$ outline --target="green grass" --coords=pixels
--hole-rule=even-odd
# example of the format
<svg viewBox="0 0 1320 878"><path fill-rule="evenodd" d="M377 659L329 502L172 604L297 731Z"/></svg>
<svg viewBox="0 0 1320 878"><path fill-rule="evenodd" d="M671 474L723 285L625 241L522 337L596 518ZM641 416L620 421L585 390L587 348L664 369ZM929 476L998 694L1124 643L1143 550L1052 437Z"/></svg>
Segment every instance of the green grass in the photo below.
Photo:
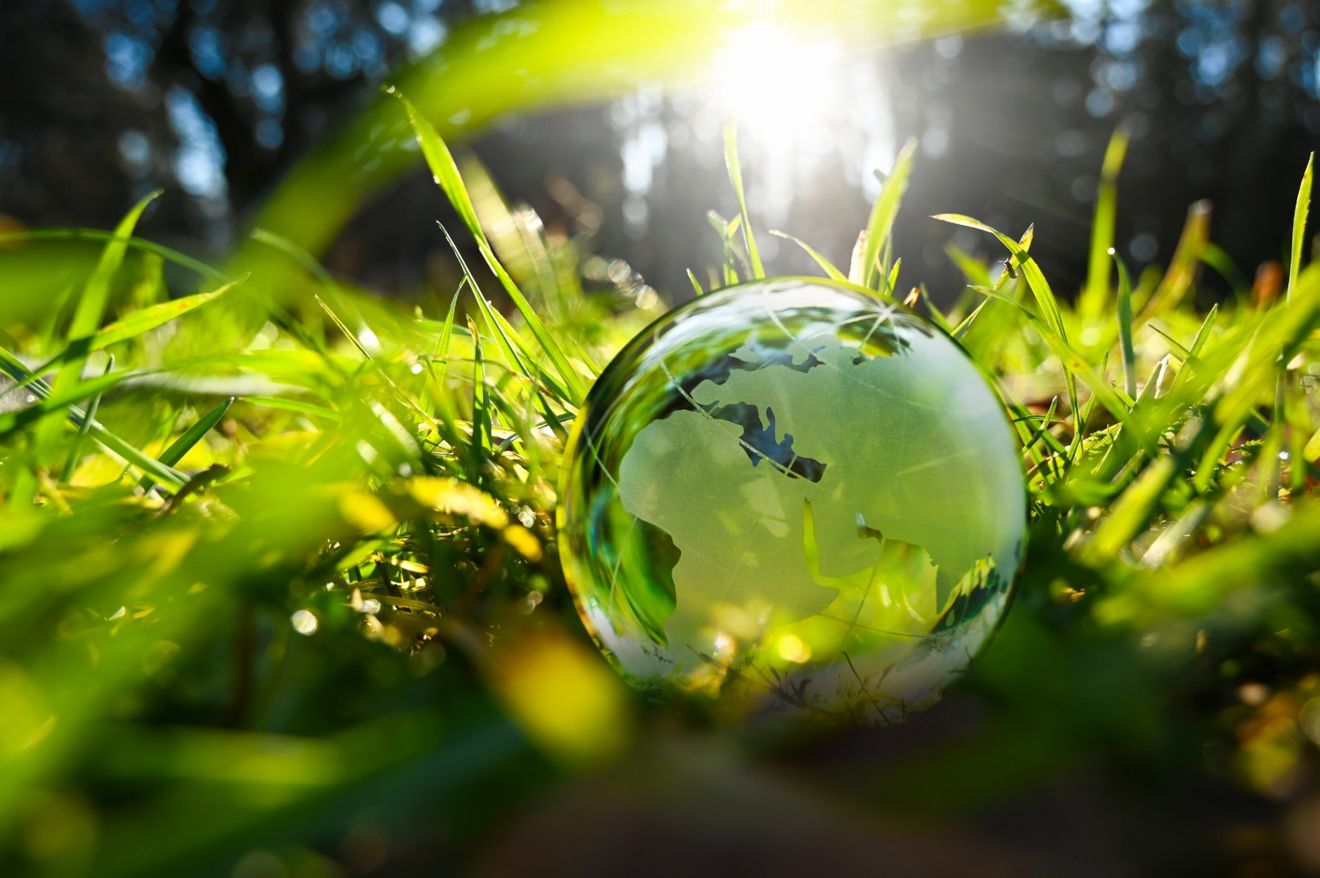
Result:
<svg viewBox="0 0 1320 878"><path fill-rule="evenodd" d="M60 230L6 236L0 246L0 276L11 289L44 292L0 302L0 367L16 384L0 433L0 872L223 873L248 852L271 847L293 868L332 868L322 854L369 820L402 848L445 827L446 855L457 860L528 798L579 775L655 760L659 740L701 748L714 739L751 764L773 763L811 744L761 728L714 729L680 707L642 704L606 669L580 628L562 583L552 530L558 457L577 404L610 354L657 313L624 289L583 291L578 245L507 209L487 184L468 188L438 132L403 101L424 157L486 262L448 298L411 310L332 277L292 240L261 230L250 243L297 275L308 295L276 301L238 293L252 283L132 236L140 205L110 237ZM1198 278L1225 265L1195 211L1170 266L1126 266L1111 255L1122 135L1107 152L1084 291L1055 291L1031 254L1034 230L996 230L954 213L941 218L985 233L985 259L950 249L968 279L960 300L940 310L918 285L913 298L994 377L1022 441L1030 498L1031 547L1007 626L953 697L978 703L987 716L974 738L937 742L882 770L860 797L868 809L913 820L973 815L1080 764L1123 764L1137 776L1201 777L1207 747L1223 753L1220 784L1275 794L1318 765L1303 719L1318 702L1320 507L1314 498L1320 434L1312 387L1319 369L1320 268L1305 268L1311 166L1303 176L1285 294L1261 303L1240 288L1208 313L1196 309ZM884 185L850 275L880 296L896 296L902 273L889 243L913 154L907 148ZM709 275L724 284L763 274L732 134L726 154L741 213L716 223L727 259ZM807 246L824 274L846 276Z"/></svg>

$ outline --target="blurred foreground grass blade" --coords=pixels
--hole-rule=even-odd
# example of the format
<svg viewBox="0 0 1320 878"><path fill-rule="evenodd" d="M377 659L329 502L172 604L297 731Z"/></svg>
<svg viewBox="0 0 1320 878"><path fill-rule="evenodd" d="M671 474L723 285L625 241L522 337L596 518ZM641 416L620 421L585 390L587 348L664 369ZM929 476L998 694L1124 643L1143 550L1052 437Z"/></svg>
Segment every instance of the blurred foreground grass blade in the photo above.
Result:
<svg viewBox="0 0 1320 878"><path fill-rule="evenodd" d="M1179 471L1181 460L1174 455L1165 455L1158 458L1145 469L1133 484L1129 485L1111 506L1081 551L1081 556L1086 563L1099 567L1113 562L1120 550L1126 547L1156 513L1162 495Z"/></svg>
<svg viewBox="0 0 1320 878"><path fill-rule="evenodd" d="M338 462L298 462L261 464L243 484L223 497L236 516L219 528L199 529L197 521L157 516L145 527L139 513L119 504L86 510L82 516L53 519L31 549L47 555L44 565L33 567L28 556L1 555L0 626L7 656L17 653L22 663L18 672L32 696L30 709L8 715L0 730L0 831L7 835L32 802L31 791L65 780L71 761L81 753L94 762L101 723L116 711L112 706L153 680L152 656L162 643L197 643L208 625L230 616L239 588L286 587L290 577L306 566L308 554L336 537L348 536L338 500L345 488L331 480L345 475ZM62 637L49 637L44 629L28 631L31 602L73 625ZM147 602L146 613L115 613L114 607L138 607ZM183 814L196 823L197 812L190 807ZM0 699L12 693L0 687Z"/></svg>
<svg viewBox="0 0 1320 878"><path fill-rule="evenodd" d="M624 752L633 734L631 704L622 682L596 654L578 640L557 629L526 630L520 638L506 640L498 650L480 650L478 661L494 692L532 740L553 757L574 767L597 766L611 762Z"/></svg>
<svg viewBox="0 0 1320 878"><path fill-rule="evenodd" d="M493 787L538 786L546 773L517 727L469 695L459 721L448 711L417 709L363 722L330 736L304 737L206 729L108 728L104 766L97 767L107 779L135 782L154 779L165 791L147 802L117 809L107 816L106 845L95 872L108 878L133 878L146 874L171 875L198 874L199 866L249 862L250 851L280 846L293 837L332 837L359 823L363 803L373 803L372 816L388 827L410 826L422 814L444 814L447 828L464 825L460 815L474 813L473 794Z"/></svg>
<svg viewBox="0 0 1320 878"><path fill-rule="evenodd" d="M1269 588L1268 597L1278 600L1289 583L1301 584L1320 564L1320 503L1309 499L1296 507L1290 516L1275 529L1263 534L1248 534L1230 543L1222 544L1178 563L1145 573L1122 589L1105 598L1097 610L1097 617L1111 625L1145 625L1161 614L1170 613L1186 618L1210 618L1232 594L1260 588Z"/></svg>
<svg viewBox="0 0 1320 878"><path fill-rule="evenodd" d="M13 232L0 232L0 245L47 241L92 241L103 244L120 242L130 249L139 250L159 257L165 261L178 265L202 277L221 282L226 281L227 277L223 272L204 262L175 249L157 243L133 236L124 237L116 232L86 228L55 228L51 229L32 229Z"/></svg>

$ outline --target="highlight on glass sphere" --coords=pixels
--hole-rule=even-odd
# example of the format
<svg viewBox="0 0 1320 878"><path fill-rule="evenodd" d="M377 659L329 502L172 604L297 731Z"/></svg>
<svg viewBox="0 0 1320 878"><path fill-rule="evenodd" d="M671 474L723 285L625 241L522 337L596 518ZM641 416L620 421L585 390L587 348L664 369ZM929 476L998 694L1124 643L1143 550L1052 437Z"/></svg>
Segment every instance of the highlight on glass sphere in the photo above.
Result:
<svg viewBox="0 0 1320 878"><path fill-rule="evenodd" d="M641 690L707 696L734 713L766 710L843 721L893 722L934 702L992 635L1005 610L1024 546L1025 492L1018 447L1002 407L987 381L954 341L914 313L843 283L806 278L759 281L708 294L666 314L633 339L601 374L578 417L565 458L559 510L560 547L566 576L583 622L619 672Z"/></svg>

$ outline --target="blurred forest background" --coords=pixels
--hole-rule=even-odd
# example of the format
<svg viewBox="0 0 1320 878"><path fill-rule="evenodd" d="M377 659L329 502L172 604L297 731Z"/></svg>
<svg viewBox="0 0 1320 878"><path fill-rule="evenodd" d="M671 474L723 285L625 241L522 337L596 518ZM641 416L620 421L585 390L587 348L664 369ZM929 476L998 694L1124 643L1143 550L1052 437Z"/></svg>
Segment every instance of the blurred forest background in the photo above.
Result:
<svg viewBox="0 0 1320 878"><path fill-rule="evenodd" d="M470 143L511 200L529 202L548 223L595 235L596 252L623 259L672 299L686 295L685 269L718 261L705 212L733 213L719 142L720 127L730 114L741 123L752 210L762 223L806 238L843 265L884 170L901 141L915 135L923 147L897 232L896 249L946 301L962 283L942 251L947 232L922 218L940 211L964 212L1011 231L1041 224L1036 253L1059 289L1075 289L1084 275L1089 218L1103 146L1115 126L1126 125L1133 142L1123 173L1119 249L1136 264L1168 259L1190 204L1207 198L1215 205L1214 239L1248 278L1261 263L1280 260L1289 220L1283 211L1255 208L1287 204L1295 194L1295 174L1320 132L1320 5L1299 0L1152 3L1141 0L1074 0L1064 20L1010 14L1011 28L837 58L794 57L782 68L751 69L746 82L666 91L649 87L614 102L507 119ZM142 228L145 235L207 255L223 256L284 170L371 98L396 66L435 53L466 19L510 10L516 0L6 0L0 7L0 212L20 224L110 226L141 195L160 186L172 192ZM407 296L429 287L444 296L458 281L447 248L436 231L437 197L420 168L382 194L341 234L327 257L331 267L376 288ZM810 264L791 247L764 242L772 271L806 271ZM960 244L986 247L968 231Z"/></svg>

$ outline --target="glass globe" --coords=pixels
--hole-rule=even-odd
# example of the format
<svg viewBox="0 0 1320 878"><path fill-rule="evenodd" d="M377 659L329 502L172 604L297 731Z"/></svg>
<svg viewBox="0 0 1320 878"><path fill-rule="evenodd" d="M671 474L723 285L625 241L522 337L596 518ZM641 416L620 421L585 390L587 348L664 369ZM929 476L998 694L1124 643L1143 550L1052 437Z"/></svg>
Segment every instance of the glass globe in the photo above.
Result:
<svg viewBox="0 0 1320 878"><path fill-rule="evenodd" d="M893 721L933 702L992 635L1005 610L1024 546L1025 492L1017 443L995 392L956 342L915 314L845 284L811 278L752 282L701 297L661 317L630 342L605 369L587 398L568 443L560 486L559 541L566 577L582 619L605 654L628 681L645 690L700 693L737 712L766 709L848 720Z"/></svg>

